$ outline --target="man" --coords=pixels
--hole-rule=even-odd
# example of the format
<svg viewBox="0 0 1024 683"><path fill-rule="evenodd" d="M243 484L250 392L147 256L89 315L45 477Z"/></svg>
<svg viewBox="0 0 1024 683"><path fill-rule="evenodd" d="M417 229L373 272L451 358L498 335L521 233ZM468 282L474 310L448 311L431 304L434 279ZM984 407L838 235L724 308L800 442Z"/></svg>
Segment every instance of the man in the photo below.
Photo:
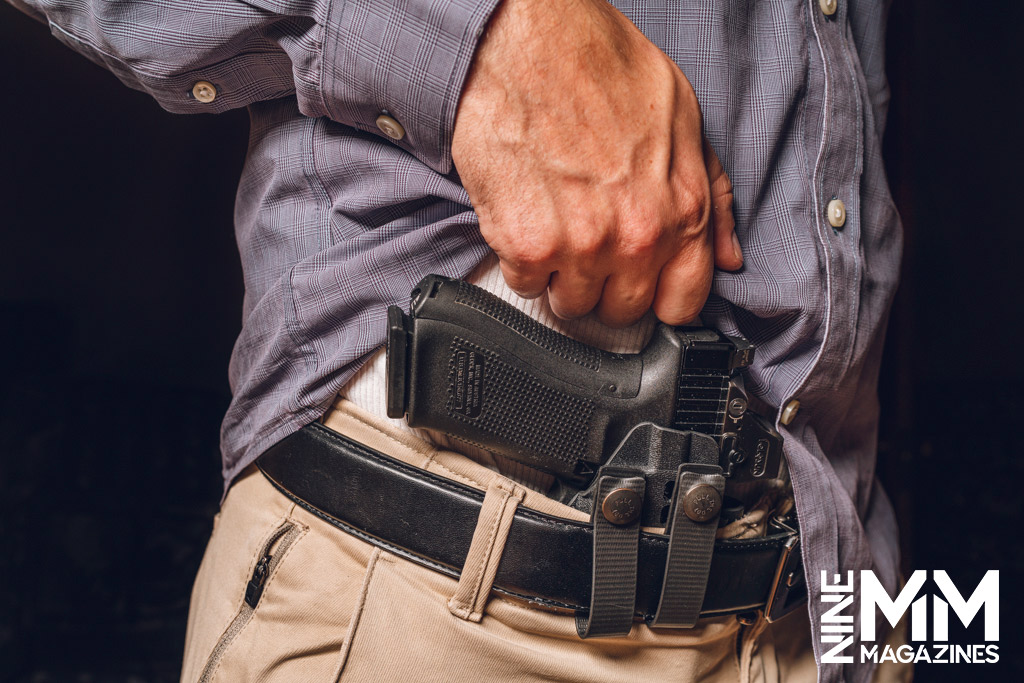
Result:
<svg viewBox="0 0 1024 683"><path fill-rule="evenodd" d="M617 3L615 8L598 0L482 0L385 2L62 2L12 0L51 25L55 36L176 112L201 113L248 105L252 120L251 145L238 197L236 226L246 280L245 324L231 363L234 398L222 430L227 497L195 588L183 679L215 680L416 677L426 680L481 677L597 680L653 670L721 680L797 677L807 645L759 617L741 627L732 616L704 620L696 629L664 632L637 623L628 639L572 640L571 616L493 597L459 595L469 583L426 570L340 531L274 490L251 465L265 451L314 420L422 467L556 516L571 515L538 493L546 483L534 473L483 452L458 457L384 420L380 352L387 304L407 305L410 289L427 273L466 276L570 334L619 351L642 347L654 316L673 325L694 319L755 342L759 355L744 377L754 407L782 431L799 519L812 625L819 620L819 573L873 567L889 590L896 584L896 532L891 508L874 478L877 373L885 320L896 277L901 238L879 158L887 93L882 68L883 9L830 0L747 3ZM864 680L872 673L863 666L822 666L823 680Z"/></svg>

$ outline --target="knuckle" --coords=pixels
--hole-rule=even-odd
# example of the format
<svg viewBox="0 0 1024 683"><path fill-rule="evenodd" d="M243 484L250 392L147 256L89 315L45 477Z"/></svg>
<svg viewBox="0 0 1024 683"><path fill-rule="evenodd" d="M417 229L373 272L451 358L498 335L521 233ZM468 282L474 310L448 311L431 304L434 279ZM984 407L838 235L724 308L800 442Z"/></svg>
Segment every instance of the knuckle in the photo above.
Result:
<svg viewBox="0 0 1024 683"><path fill-rule="evenodd" d="M529 250L529 263L532 265L538 265L554 261L558 257L560 250L560 246L557 242L549 240L544 240L532 245Z"/></svg>
<svg viewBox="0 0 1024 683"><path fill-rule="evenodd" d="M733 197L734 188L730 178L727 174L723 173L716 182L716 191L723 196L727 196L731 201Z"/></svg>
<svg viewBox="0 0 1024 683"><path fill-rule="evenodd" d="M720 196L728 195L731 199L734 189L730 177L723 171L714 178L711 187L711 195Z"/></svg>
<svg viewBox="0 0 1024 683"><path fill-rule="evenodd" d="M707 223L710 211L710 190L704 185L692 182L684 185L677 194L676 203L676 214L680 224L686 228L695 229L702 229Z"/></svg>
<svg viewBox="0 0 1024 683"><path fill-rule="evenodd" d="M638 290L630 290L620 294L620 306L622 311L628 315L632 315L641 309L647 303L647 297L645 292Z"/></svg>
<svg viewBox="0 0 1024 683"><path fill-rule="evenodd" d="M530 269L550 261L558 251L557 246L552 241L539 239L529 241L516 239L510 242L502 251L501 256L511 266L516 269Z"/></svg>
<svg viewBox="0 0 1024 683"><path fill-rule="evenodd" d="M623 256L630 259L645 258L652 256L658 249L666 232L664 222L652 216L643 216L624 224L619 236L619 250Z"/></svg>
<svg viewBox="0 0 1024 683"><path fill-rule="evenodd" d="M716 221L720 214L732 212L734 200L734 194L731 185L727 183L724 187L720 187L718 182L712 186L711 197L712 208L716 213Z"/></svg>
<svg viewBox="0 0 1024 683"><path fill-rule="evenodd" d="M576 255L588 259L594 259L607 247L608 237L606 232L599 230L584 230L574 239L573 248Z"/></svg>
<svg viewBox="0 0 1024 683"><path fill-rule="evenodd" d="M598 310L598 316L603 323L612 327L625 327L634 323L646 314L650 309L654 296L655 284L653 280L621 283L612 291L606 292L600 303Z"/></svg>

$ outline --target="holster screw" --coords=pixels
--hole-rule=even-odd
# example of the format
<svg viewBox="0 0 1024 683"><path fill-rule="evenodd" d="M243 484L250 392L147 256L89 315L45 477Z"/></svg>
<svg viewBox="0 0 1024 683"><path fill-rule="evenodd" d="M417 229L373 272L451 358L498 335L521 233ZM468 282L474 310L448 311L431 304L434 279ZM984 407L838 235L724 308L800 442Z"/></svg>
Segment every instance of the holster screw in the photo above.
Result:
<svg viewBox="0 0 1024 683"><path fill-rule="evenodd" d="M612 524L622 526L631 524L638 519L642 511L641 499L638 493L630 489L620 488L607 493L601 505L601 510L606 520Z"/></svg>
<svg viewBox="0 0 1024 683"><path fill-rule="evenodd" d="M731 400L728 405L728 411L729 415L735 418L741 417L747 411L748 404L745 398L741 397L736 397Z"/></svg>
<svg viewBox="0 0 1024 683"><path fill-rule="evenodd" d="M713 486L706 484L700 484L687 491L682 501L684 513L692 520L701 523L706 522L718 516L721 509L722 501L721 494Z"/></svg>

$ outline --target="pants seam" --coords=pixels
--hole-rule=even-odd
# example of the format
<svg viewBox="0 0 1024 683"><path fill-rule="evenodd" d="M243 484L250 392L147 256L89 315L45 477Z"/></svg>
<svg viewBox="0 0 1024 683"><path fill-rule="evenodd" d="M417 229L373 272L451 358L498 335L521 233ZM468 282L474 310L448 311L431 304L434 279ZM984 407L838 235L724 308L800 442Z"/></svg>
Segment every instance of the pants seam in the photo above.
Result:
<svg viewBox="0 0 1024 683"><path fill-rule="evenodd" d="M332 675L332 680L336 683L340 681L351 650L356 631L364 610L369 589L376 567L377 562L381 556L381 549L375 548L369 560L357 603L352 615L339 656L338 662Z"/></svg>

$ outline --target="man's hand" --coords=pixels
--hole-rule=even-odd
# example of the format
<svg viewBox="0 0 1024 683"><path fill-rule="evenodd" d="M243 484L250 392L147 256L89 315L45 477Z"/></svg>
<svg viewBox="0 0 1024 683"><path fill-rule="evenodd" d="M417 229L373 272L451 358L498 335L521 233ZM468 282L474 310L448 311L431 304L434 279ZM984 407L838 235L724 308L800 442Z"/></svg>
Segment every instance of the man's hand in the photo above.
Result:
<svg viewBox="0 0 1024 683"><path fill-rule="evenodd" d="M533 298L548 289L551 308L559 317L579 317L596 308L601 321L618 327L633 323L652 307L662 321L677 325L696 317L709 294L714 266L732 271L743 264L734 230L731 184L712 148L703 139L699 106L692 87L677 66L606 0L504 0L479 47L458 108L452 149L455 164L479 218L482 235L498 256L505 281L518 294Z"/></svg>

